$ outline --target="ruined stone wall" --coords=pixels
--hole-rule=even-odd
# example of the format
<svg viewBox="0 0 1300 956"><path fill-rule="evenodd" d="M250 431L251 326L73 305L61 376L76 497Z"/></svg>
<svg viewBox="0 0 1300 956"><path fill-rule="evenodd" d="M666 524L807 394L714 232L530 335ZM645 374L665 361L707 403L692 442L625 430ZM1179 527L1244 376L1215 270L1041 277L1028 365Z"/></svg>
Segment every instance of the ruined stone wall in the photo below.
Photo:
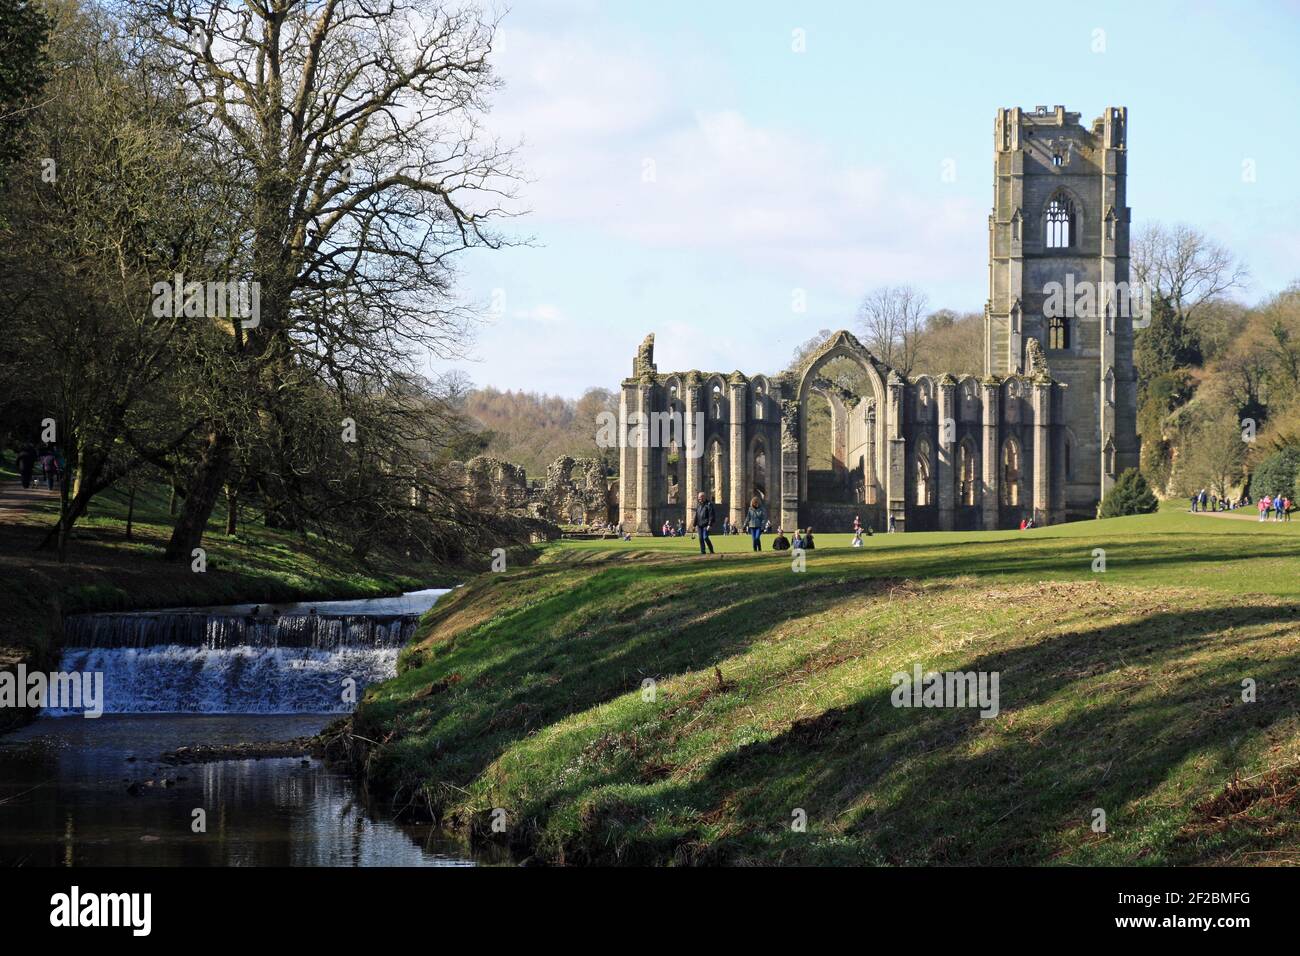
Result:
<svg viewBox="0 0 1300 956"><path fill-rule="evenodd" d="M568 523L603 524L609 520L609 481L606 477L603 463L597 459L562 456L550 465L538 500L550 520Z"/></svg>
<svg viewBox="0 0 1300 956"><path fill-rule="evenodd" d="M562 457L549 466L543 483L530 487L524 468L490 456L478 456L467 462L451 462L448 466L449 478L461 491L467 504L478 510L534 517L557 523L605 524L610 518L610 481L605 476L603 463L597 459Z"/></svg>
<svg viewBox="0 0 1300 956"><path fill-rule="evenodd" d="M528 490L526 474L523 468L490 456L477 456L467 462L451 462L448 466L449 475L454 484L460 487L467 503L478 510L525 513L528 502Z"/></svg>

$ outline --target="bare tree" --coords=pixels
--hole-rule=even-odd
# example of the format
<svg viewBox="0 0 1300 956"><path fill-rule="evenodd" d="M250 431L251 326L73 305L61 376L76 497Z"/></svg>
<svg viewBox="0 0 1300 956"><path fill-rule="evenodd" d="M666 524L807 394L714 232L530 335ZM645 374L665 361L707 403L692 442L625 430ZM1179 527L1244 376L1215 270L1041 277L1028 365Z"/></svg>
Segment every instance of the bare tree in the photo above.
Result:
<svg viewBox="0 0 1300 956"><path fill-rule="evenodd" d="M927 297L910 285L880 287L867 294L859 306L858 319L866 347L885 363L907 378L915 368L926 331L925 317L927 306Z"/></svg>
<svg viewBox="0 0 1300 956"><path fill-rule="evenodd" d="M1189 225L1182 224L1166 227L1159 223L1150 223L1132 240L1131 259L1133 274L1154 295L1165 298L1173 307L1177 315L1186 320L1205 302L1243 285L1249 274L1247 269L1224 247Z"/></svg>
<svg viewBox="0 0 1300 956"><path fill-rule="evenodd" d="M471 317L453 298L452 257L463 249L504 244L488 225L506 215L516 177L507 151L483 133L479 119L496 84L488 63L495 26L470 8L452 8L427 0L135 0L122 6L142 40L167 57L168 80L184 91L222 166L247 184L247 204L232 212L244 224L230 265L236 276L260 283L260 322L255 328L231 327L230 345L245 367L244 389L262 411L269 454L268 511L290 510L303 468L293 464L294 430L279 409L285 391L362 376L378 382L408 370L415 345L447 358L461 353ZM204 431L197 467L166 553L172 560L185 559L199 542L230 464L235 439L215 414Z"/></svg>

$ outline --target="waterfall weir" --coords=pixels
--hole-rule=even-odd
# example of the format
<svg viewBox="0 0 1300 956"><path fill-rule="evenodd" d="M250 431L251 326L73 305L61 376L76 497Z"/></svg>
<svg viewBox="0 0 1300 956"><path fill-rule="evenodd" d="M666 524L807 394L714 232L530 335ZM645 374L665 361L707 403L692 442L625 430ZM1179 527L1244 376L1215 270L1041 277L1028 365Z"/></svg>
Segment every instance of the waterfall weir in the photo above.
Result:
<svg viewBox="0 0 1300 956"><path fill-rule="evenodd" d="M398 651L413 635L420 615L446 590L431 590L385 599L177 610L68 616L60 671L104 674L104 713L296 714L349 712L367 685L394 676ZM49 710L51 716L67 715L67 711Z"/></svg>

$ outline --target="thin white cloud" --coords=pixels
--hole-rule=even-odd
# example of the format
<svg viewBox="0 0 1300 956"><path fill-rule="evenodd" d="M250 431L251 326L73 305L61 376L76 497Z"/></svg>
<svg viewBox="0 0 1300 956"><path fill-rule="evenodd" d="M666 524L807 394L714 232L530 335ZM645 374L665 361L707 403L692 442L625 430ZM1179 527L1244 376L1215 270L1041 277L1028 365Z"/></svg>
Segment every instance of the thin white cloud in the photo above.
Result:
<svg viewBox="0 0 1300 956"><path fill-rule="evenodd" d="M527 309L513 311L510 317L544 325L551 325L565 321L565 317L560 307L550 304L539 304Z"/></svg>
<svg viewBox="0 0 1300 956"><path fill-rule="evenodd" d="M859 292L876 282L915 281L955 269L980 268L985 208L952 197L936 180L932 190L918 192L890 179L882 168L850 164L820 141L790 131L757 126L736 109L686 110L680 105L693 99L661 66L631 44L621 47L607 36L599 47L577 33L558 38L520 31L513 33L501 69L508 91L494 116L494 126L525 141L522 159L532 178L524 197L543 242L546 223L580 227L655 248L705 250L768 270L777 269L844 292Z"/></svg>

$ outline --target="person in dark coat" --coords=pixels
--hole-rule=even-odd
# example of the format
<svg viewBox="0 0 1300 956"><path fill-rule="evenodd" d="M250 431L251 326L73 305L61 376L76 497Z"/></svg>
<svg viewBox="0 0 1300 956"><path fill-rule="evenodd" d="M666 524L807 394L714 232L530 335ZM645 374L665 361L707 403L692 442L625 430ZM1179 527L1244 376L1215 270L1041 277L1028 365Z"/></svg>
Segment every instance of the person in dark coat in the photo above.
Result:
<svg viewBox="0 0 1300 956"><path fill-rule="evenodd" d="M695 528L697 532L701 554L704 554L707 545L707 553L715 553L709 534L710 529L715 517L713 503L707 500L707 496L702 492L698 494L694 517Z"/></svg>
<svg viewBox="0 0 1300 956"><path fill-rule="evenodd" d="M36 449L29 443L23 446L16 459L21 484L23 488L29 488L32 483L34 466L37 458Z"/></svg>

